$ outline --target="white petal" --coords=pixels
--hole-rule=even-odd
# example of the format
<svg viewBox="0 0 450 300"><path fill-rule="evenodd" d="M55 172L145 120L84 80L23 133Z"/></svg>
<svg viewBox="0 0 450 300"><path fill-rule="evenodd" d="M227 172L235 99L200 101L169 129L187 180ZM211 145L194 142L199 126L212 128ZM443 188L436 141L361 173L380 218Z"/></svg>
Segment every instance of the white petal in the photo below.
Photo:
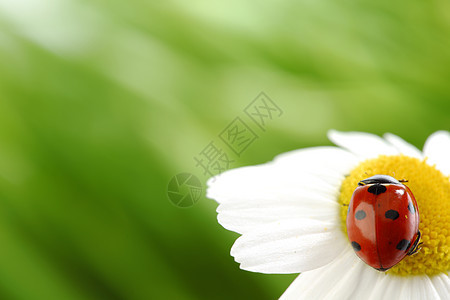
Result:
<svg viewBox="0 0 450 300"><path fill-rule="evenodd" d="M430 299L431 300L437 300L441 299L437 291L429 277L425 275L420 276L414 276L408 277L403 281L404 285L402 289L401 299L426 300ZM448 296L443 299L448 299Z"/></svg>
<svg viewBox="0 0 450 300"><path fill-rule="evenodd" d="M448 299L450 296L450 280L449 275L443 274L442 274L431 277L431 280L437 293L439 294L441 300L442 299Z"/></svg>
<svg viewBox="0 0 450 300"><path fill-rule="evenodd" d="M383 276L378 276L377 280L373 283L373 286L368 290L364 291L360 290L361 292L365 292L369 297L364 297L363 299L373 300L384 299L398 299L394 297L390 297L390 295L387 295L387 289L391 278L387 274L383 274Z"/></svg>
<svg viewBox="0 0 450 300"><path fill-rule="evenodd" d="M355 282L359 282L362 275L367 268L367 266L358 259L351 249L347 251L348 257L344 264L340 264L337 268L347 268L343 273L341 270L341 274L336 276L339 280L329 289L324 291L324 299L347 299L351 298L351 295L355 293L359 287ZM363 298L354 298L357 299L365 299ZM324 272L328 272L326 269Z"/></svg>
<svg viewBox="0 0 450 300"><path fill-rule="evenodd" d="M360 132L340 132L335 130L331 130L328 132L328 136L331 141L337 145L347 149L362 159L375 158L382 154L387 155L396 155L400 153L395 147L390 144L380 137L373 134Z"/></svg>
<svg viewBox="0 0 450 300"><path fill-rule="evenodd" d="M259 198L255 202L253 198L237 198L232 201L225 202L219 205L217 209L219 223L226 229L240 233L248 232L262 224L266 224L280 220L300 218L320 220L331 222L339 222L339 205L333 198L324 196L320 194L306 191L293 191L286 195L277 195L269 194L252 196Z"/></svg>
<svg viewBox="0 0 450 300"><path fill-rule="evenodd" d="M401 138L396 135L390 133L386 133L383 137L392 145L402 154L407 156L414 157L421 159L423 159L423 156L421 152L414 146L408 143Z"/></svg>
<svg viewBox="0 0 450 300"><path fill-rule="evenodd" d="M450 133L447 131L437 131L430 136L425 143L424 148L424 155L428 158L427 162L431 165L436 165L436 168L440 170L444 175L450 175Z"/></svg>
<svg viewBox="0 0 450 300"><path fill-rule="evenodd" d="M272 222L297 217L335 221L339 212L337 201L341 183L345 176L358 161L355 156L344 150L334 147L319 147L294 151L280 155L273 162L262 165L236 169L228 171L209 180L207 196L220 203L217 210L219 223L226 228L240 233L244 233L254 229L258 226Z"/></svg>
<svg viewBox="0 0 450 300"><path fill-rule="evenodd" d="M260 226L256 230L246 233L237 239L231 251L231 255L234 256L236 261L241 264L240 268L251 271L265 273L298 273L318 268L328 263L338 256L348 244L338 224L334 224L327 222L304 219L295 219L293 220L285 220Z"/></svg>
<svg viewBox="0 0 450 300"><path fill-rule="evenodd" d="M207 197L215 200L220 203L239 200L243 198L251 198L255 201L258 201L258 195L264 195L268 194L275 195L290 195L291 192L297 192L305 189L318 191L326 195L335 196L340 187L340 184L344 177L344 173L328 179L309 173L307 169L301 170L285 166L278 166L272 162L262 165L246 167L230 170L208 180L208 184ZM322 172L323 176L325 177L326 173Z"/></svg>
<svg viewBox="0 0 450 300"><path fill-rule="evenodd" d="M377 286L373 292L372 290L370 299L376 300L379 299L406 299L402 296L405 283L408 279L408 278L390 275L386 273L381 275L377 283ZM366 290L370 293L370 289Z"/></svg>
<svg viewBox="0 0 450 300"><path fill-rule="evenodd" d="M371 267L362 262L359 258L357 258L359 262L363 265L363 270L358 280L359 281L354 282L357 286L349 299L367 299L373 294L379 294L385 286L386 282L385 280L386 274L381 272L377 271Z"/></svg>
<svg viewBox="0 0 450 300"><path fill-rule="evenodd" d="M374 270L363 263L356 255L348 244L344 253L336 258L333 262L318 269L310 271L300 274L284 293L280 299L367 299L370 292L375 284L382 278L383 274Z"/></svg>
<svg viewBox="0 0 450 300"><path fill-rule="evenodd" d="M344 170L350 170L359 163L358 158L350 152L337 147L329 147L325 146L323 147L317 147L301 149L288 152L277 156L274 160L276 164L287 166L297 171L307 170L312 173L320 173L317 171L324 171L321 169L325 168L327 172L322 172L321 175L327 176L328 172L342 174Z"/></svg>
<svg viewBox="0 0 450 300"><path fill-rule="evenodd" d="M448 276L444 274L433 277L432 281L427 275L419 276L401 277L377 271L363 263L348 246L342 255L339 256L329 264L317 269L300 274L294 282L289 287L282 296L281 299L391 299L415 299L419 300L438 299L449 299L450 283Z"/></svg>
<svg viewBox="0 0 450 300"><path fill-rule="evenodd" d="M311 189L329 191L331 186L333 192L339 189L339 184L344 177L358 162L356 158L347 151L334 147L316 147L288 152L276 157L274 161L266 164L229 170L208 180L208 187L207 196L214 199L219 202L232 200L235 195L254 195L254 191L260 194L264 194L268 190L279 190L279 188L292 188L313 187Z"/></svg>

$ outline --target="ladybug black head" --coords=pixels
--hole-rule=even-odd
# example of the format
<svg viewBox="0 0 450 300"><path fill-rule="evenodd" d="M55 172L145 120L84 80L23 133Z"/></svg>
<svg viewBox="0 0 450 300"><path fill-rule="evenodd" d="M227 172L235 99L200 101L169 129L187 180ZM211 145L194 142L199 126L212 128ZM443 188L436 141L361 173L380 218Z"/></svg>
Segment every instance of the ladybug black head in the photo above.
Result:
<svg viewBox="0 0 450 300"><path fill-rule="evenodd" d="M378 174L380 175L375 175L359 182L358 185L363 186L363 185L374 184L402 184L398 180L390 176L386 175L382 175Z"/></svg>

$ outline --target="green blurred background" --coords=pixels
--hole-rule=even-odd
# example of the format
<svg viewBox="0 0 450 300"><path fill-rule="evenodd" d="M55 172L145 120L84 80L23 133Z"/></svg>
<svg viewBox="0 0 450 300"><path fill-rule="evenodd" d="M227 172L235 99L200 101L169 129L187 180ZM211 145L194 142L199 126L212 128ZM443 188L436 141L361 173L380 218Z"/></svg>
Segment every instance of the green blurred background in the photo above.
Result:
<svg viewBox="0 0 450 300"><path fill-rule="evenodd" d="M271 299L280 296L296 275L264 275L241 271L228 252L237 235L222 228L216 221L216 203L203 197L191 208L177 208L167 199L167 184L179 172L194 172L204 184L207 178L192 160L211 140L229 152L217 136L237 115L245 119L244 108L263 90L285 113L269 121L265 132L252 125L259 138L239 157L230 154L235 161L233 167L267 162L277 154L297 148L330 144L326 137L327 129L368 131L378 134L394 132L420 148L429 134L437 130L450 128L450 4L446 1L262 1L246 3L242 1L169 1L162 3L141 1L1 0L0 5L0 299Z"/></svg>

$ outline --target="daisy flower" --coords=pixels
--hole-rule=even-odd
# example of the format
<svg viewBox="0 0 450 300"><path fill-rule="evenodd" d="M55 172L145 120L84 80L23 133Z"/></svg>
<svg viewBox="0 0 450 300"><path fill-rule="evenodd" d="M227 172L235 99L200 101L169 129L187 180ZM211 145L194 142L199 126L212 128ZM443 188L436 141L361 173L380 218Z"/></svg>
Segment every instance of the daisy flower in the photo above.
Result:
<svg viewBox="0 0 450 300"><path fill-rule="evenodd" d="M428 138L422 152L396 135L387 133L382 138L372 134L356 132L339 132L334 130L329 132L328 137L337 147L319 147L296 150L278 156L270 163L230 170L210 179L208 183L207 197L218 201L218 221L224 228L241 234L232 247L231 254L244 270L276 274L301 273L284 293L281 299L450 299L450 279L447 272L450 268L450 135L448 131L438 131ZM386 272L380 272L367 265L356 256L347 237L346 229L347 205L359 181L377 174L389 175L399 179L408 179L406 185L411 189L417 201L420 213L420 225L422 248L417 254L407 257Z"/></svg>

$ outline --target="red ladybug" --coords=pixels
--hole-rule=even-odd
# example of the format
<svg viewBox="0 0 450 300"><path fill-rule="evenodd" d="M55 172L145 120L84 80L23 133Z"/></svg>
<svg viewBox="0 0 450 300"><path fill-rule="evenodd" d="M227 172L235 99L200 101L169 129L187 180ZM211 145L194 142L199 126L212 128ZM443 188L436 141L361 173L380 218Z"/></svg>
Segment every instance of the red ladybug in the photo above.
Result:
<svg viewBox="0 0 450 300"><path fill-rule="evenodd" d="M421 235L419 228L419 215L417 203L409 188L391 176L383 175L376 175L359 182L350 200L346 222L348 237L355 252L365 263L380 271L386 271L398 263L407 255L411 255L420 250L419 242Z"/></svg>

